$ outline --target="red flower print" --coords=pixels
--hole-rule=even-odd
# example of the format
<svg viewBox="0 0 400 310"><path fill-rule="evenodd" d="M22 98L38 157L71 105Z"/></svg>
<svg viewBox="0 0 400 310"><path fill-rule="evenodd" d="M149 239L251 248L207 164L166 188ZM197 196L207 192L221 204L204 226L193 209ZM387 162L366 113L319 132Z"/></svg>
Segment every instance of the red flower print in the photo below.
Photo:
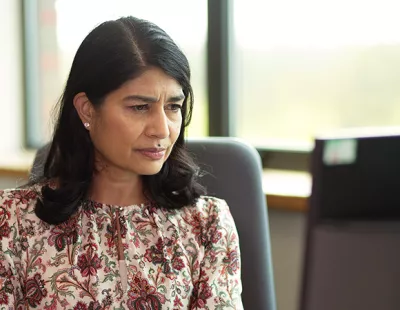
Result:
<svg viewBox="0 0 400 310"><path fill-rule="evenodd" d="M155 265L159 264L163 268L163 272L167 277L171 279L175 278L179 271L184 268L184 264L183 260L178 257L182 255L181 251L173 250L174 240L167 238L159 238L156 245L151 246L150 249L146 249L145 258L148 262L152 262ZM169 252L173 253L172 264L170 260L165 257L164 249L167 253Z"/></svg>
<svg viewBox="0 0 400 310"><path fill-rule="evenodd" d="M185 267L184 263L182 259L178 257L174 257L172 263L172 265L173 269L181 271L179 270L181 270Z"/></svg>
<svg viewBox="0 0 400 310"><path fill-rule="evenodd" d="M98 301L94 302L92 300L89 304L88 310L102 310L102 307Z"/></svg>
<svg viewBox="0 0 400 310"><path fill-rule="evenodd" d="M100 209L102 208L102 204L97 202L92 201L84 200L82 204L83 210L84 211L86 215L90 216L96 213L96 209Z"/></svg>
<svg viewBox="0 0 400 310"><path fill-rule="evenodd" d="M149 262L153 262L153 264L162 264L166 261L165 260L163 252L163 240L160 238L159 237L157 244L150 247L150 249L147 249L145 255L145 259Z"/></svg>
<svg viewBox="0 0 400 310"><path fill-rule="evenodd" d="M8 238L11 232L11 230L9 226L8 222L3 223L0 227L0 240L4 237Z"/></svg>
<svg viewBox="0 0 400 310"><path fill-rule="evenodd" d="M12 199L7 199L3 202L3 206L8 206L6 207L10 208L13 202Z"/></svg>
<svg viewBox="0 0 400 310"><path fill-rule="evenodd" d="M9 279L5 281L4 286L4 291L10 294L13 293L14 287L11 281L11 279L10 281Z"/></svg>
<svg viewBox="0 0 400 310"><path fill-rule="evenodd" d="M87 310L87 306L86 304L82 302L78 302L73 309L74 310Z"/></svg>
<svg viewBox="0 0 400 310"><path fill-rule="evenodd" d="M2 207L0 207L0 240L4 237L9 237L11 230L9 226L8 220L10 219L10 212L5 209Z"/></svg>
<svg viewBox="0 0 400 310"><path fill-rule="evenodd" d="M211 296L212 298L212 290L210 285L205 281L203 281L199 283L199 289L200 291L199 298L205 301L205 300L210 298Z"/></svg>
<svg viewBox="0 0 400 310"><path fill-rule="evenodd" d="M204 245L207 243L207 239L206 234L207 232L205 227L206 225L206 220L201 212L194 212L191 217L190 219L187 219L188 223L192 226L192 232L195 236L196 239L199 244Z"/></svg>
<svg viewBox="0 0 400 310"><path fill-rule="evenodd" d="M213 234L211 239L212 243L216 244L222 237L222 235L221 231L217 231L217 232Z"/></svg>
<svg viewBox="0 0 400 310"><path fill-rule="evenodd" d="M8 303L8 296L5 291L1 290L0 293L0 305L7 305Z"/></svg>
<svg viewBox="0 0 400 310"><path fill-rule="evenodd" d="M7 198L13 198L16 203L16 205L22 204L26 204L31 200L36 199L37 195L34 191L30 190L14 190L16 191L11 191L11 195Z"/></svg>
<svg viewBox="0 0 400 310"><path fill-rule="evenodd" d="M43 298L47 296L47 291L44 287L44 280L41 279L41 275L37 272L33 277L28 279L25 284L25 293L26 299L28 303L32 308L36 308L41 302Z"/></svg>
<svg viewBox="0 0 400 310"><path fill-rule="evenodd" d="M174 300L174 307L179 307L177 306L183 307L183 305L180 298L178 296L177 294Z"/></svg>
<svg viewBox="0 0 400 310"><path fill-rule="evenodd" d="M165 303L166 299L162 294L158 293L155 287L150 285L146 279L141 278L141 272L135 272L133 280L130 284L130 290L128 291L128 295L129 299L127 303L128 309L133 310L151 309L152 310L161 310L164 303Z"/></svg>
<svg viewBox="0 0 400 310"><path fill-rule="evenodd" d="M204 308L206 304L208 299L212 297L212 291L211 287L208 283L209 278L204 276L204 270L203 272L202 270L201 275L202 280L200 281L195 282L190 304L191 304L191 309L200 309Z"/></svg>
<svg viewBox="0 0 400 310"><path fill-rule="evenodd" d="M76 243L78 239L78 234L76 226L76 221L71 219L67 221L52 228L50 232L51 234L48 240L48 244L55 247L59 252L63 250L66 246L68 243L68 245Z"/></svg>
<svg viewBox="0 0 400 310"><path fill-rule="evenodd" d="M102 268L101 264L101 260L99 258L97 253L93 255L93 258L91 255L91 251L89 251L89 252L85 254L81 254L78 258L78 264L77 264L80 269L81 274L83 277L92 276L96 275L98 269Z"/></svg>
<svg viewBox="0 0 400 310"><path fill-rule="evenodd" d="M162 306L158 298L154 295L148 295L144 297L140 297L134 300L129 300L127 304L129 309L132 310L143 310L141 309L161 310Z"/></svg>
<svg viewBox="0 0 400 310"><path fill-rule="evenodd" d="M223 263L227 266L225 268L230 275L233 275L238 272L240 267L239 264L239 260L237 251L233 250L228 252L226 257L223 259Z"/></svg>
<svg viewBox="0 0 400 310"><path fill-rule="evenodd" d="M10 278L12 275L12 273L11 269L8 268L8 270L0 261L0 277L5 278Z"/></svg>

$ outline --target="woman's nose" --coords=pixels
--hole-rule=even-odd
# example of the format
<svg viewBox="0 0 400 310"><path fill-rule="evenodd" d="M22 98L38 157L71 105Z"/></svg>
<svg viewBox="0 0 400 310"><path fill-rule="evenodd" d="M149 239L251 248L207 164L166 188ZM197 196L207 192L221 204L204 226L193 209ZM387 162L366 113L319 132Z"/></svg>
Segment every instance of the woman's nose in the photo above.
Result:
<svg viewBox="0 0 400 310"><path fill-rule="evenodd" d="M158 110L153 112L151 117L148 119L147 130L147 135L150 136L156 137L159 139L163 139L167 138L170 134L169 125L169 120L163 108L162 110Z"/></svg>

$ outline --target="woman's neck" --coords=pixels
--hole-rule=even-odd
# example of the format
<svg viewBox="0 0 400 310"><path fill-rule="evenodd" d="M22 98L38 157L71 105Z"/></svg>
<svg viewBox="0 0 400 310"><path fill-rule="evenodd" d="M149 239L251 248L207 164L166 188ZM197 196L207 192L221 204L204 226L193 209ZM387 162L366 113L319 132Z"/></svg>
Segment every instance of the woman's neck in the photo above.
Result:
<svg viewBox="0 0 400 310"><path fill-rule="evenodd" d="M132 176L132 175L112 173L103 170L94 174L90 188L88 198L94 201L101 203L114 205L125 206L144 203L146 200L143 189L142 177L138 175Z"/></svg>

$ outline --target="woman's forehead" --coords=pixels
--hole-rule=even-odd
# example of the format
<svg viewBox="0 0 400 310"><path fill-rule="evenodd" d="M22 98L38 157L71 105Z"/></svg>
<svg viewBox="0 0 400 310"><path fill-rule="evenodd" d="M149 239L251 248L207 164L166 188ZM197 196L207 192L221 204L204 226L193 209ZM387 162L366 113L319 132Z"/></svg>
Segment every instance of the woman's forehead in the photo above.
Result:
<svg viewBox="0 0 400 310"><path fill-rule="evenodd" d="M122 87L125 90L131 92L141 91L148 92L162 92L173 93L177 95L183 93L183 89L181 85L172 77L168 75L162 70L155 67L151 67L147 69L137 77L133 79L126 82Z"/></svg>
<svg viewBox="0 0 400 310"><path fill-rule="evenodd" d="M107 100L116 101L132 101L126 99L148 98L148 101L158 101L161 97L168 101L172 100L176 102L185 99L185 95L183 91L183 87L172 77L164 73L161 69L156 68L152 68L145 71L137 77L126 82L119 88L113 91L106 96Z"/></svg>

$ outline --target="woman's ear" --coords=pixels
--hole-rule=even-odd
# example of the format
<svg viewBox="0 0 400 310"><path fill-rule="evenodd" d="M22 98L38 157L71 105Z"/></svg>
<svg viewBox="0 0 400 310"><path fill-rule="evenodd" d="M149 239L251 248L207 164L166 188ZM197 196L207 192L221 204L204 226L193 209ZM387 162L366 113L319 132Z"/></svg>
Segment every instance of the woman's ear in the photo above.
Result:
<svg viewBox="0 0 400 310"><path fill-rule="evenodd" d="M73 103L75 108L82 122L87 129L90 125L91 121L92 121L94 112L92 103L90 101L87 96L84 92L81 92L74 96Z"/></svg>

